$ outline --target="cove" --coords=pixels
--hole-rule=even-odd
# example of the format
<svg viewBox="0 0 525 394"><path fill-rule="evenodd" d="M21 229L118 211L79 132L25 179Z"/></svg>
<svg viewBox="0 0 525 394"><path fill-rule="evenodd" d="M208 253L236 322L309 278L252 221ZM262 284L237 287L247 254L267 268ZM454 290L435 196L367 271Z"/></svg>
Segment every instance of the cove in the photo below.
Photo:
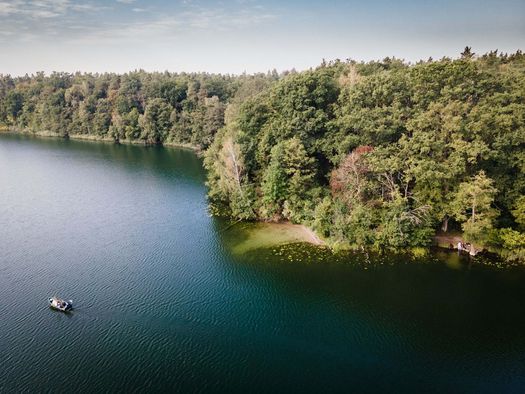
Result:
<svg viewBox="0 0 525 394"><path fill-rule="evenodd" d="M133 391L168 392L522 392L525 387L525 318L523 313L525 270L521 267L497 268L446 251L419 258L386 255L367 257L351 253L335 255L309 244L299 243L267 247L252 238L250 225L241 224L228 229L229 223L208 215L205 178L201 160L190 150L36 138L17 135L0 135L0 392L40 391L61 392ZM49 310L46 298L55 294L75 300L76 309L68 315ZM57 379L59 372L68 378Z"/></svg>

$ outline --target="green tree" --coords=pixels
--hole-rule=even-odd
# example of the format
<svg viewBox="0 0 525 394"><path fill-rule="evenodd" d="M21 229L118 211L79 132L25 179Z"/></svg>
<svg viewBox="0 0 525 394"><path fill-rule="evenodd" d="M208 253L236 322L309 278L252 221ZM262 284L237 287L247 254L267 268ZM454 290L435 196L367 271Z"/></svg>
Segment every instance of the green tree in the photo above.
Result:
<svg viewBox="0 0 525 394"><path fill-rule="evenodd" d="M476 53L472 52L472 48L468 46L466 46L464 50L461 54L461 57L464 59L472 59Z"/></svg>
<svg viewBox="0 0 525 394"><path fill-rule="evenodd" d="M516 223L518 223L524 230L525 228L525 195L521 195L516 201L512 213L515 219Z"/></svg>
<svg viewBox="0 0 525 394"><path fill-rule="evenodd" d="M4 100L4 104L5 112L10 122L15 123L22 110L23 106L24 97L23 97L22 93L13 90L8 92Z"/></svg>
<svg viewBox="0 0 525 394"><path fill-rule="evenodd" d="M97 101L96 108L93 118L93 132L100 136L104 136L108 133L111 123L111 107L110 103L108 99L102 98Z"/></svg>
<svg viewBox="0 0 525 394"><path fill-rule="evenodd" d="M270 219L276 219L285 218L294 221L299 221L304 215L304 201L309 189L313 185L314 171L314 160L309 157L304 147L299 138L295 137L277 144L272 149L270 163L265 172L262 185L263 199L263 215Z"/></svg>
<svg viewBox="0 0 525 394"><path fill-rule="evenodd" d="M497 191L493 185L493 181L485 175L484 171L481 171L466 182L461 183L455 199L453 203L455 218L462 223L462 227L466 239L470 241L483 241L486 237L488 233L493 227L493 222L499 212L491 206Z"/></svg>
<svg viewBox="0 0 525 394"><path fill-rule="evenodd" d="M167 133L171 127L171 122L170 118L172 107L162 99L156 98L151 100L147 103L145 113L139 117L139 121L142 131L140 138L147 144L159 144L164 140Z"/></svg>

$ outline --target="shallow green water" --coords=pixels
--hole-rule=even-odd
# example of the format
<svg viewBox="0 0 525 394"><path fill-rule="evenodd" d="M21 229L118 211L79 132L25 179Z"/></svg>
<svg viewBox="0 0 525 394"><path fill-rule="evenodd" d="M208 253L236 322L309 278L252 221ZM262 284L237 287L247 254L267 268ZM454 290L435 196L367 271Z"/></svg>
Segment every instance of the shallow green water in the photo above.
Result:
<svg viewBox="0 0 525 394"><path fill-rule="evenodd" d="M107 391L196 392L523 392L525 388L525 271L519 267L499 269L450 254L438 254L418 260L400 256L331 255L328 251L304 244L236 249L247 237L251 225L242 224L226 229L228 224L207 214L203 171L199 160L191 151L127 146L2 135L0 139L0 392L102 392ZM51 311L46 304L47 297L56 293L75 301L76 309L69 315Z"/></svg>

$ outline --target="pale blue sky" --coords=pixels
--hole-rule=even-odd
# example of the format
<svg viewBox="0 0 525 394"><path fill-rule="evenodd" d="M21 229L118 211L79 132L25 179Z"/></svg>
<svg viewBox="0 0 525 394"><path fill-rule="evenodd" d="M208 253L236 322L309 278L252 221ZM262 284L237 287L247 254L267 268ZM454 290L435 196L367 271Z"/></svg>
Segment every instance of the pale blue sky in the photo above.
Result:
<svg viewBox="0 0 525 394"><path fill-rule="evenodd" d="M525 0L490 0L472 1L434 0L303 1L225 0L221 1L191 0L0 0L0 72L16 75L38 71L107 71L124 72L139 68L151 71L201 71L234 73L307 68L318 65L323 58L368 60L394 56L411 61L430 57L457 56L467 44L476 52L482 53L492 49L509 52L525 48Z"/></svg>

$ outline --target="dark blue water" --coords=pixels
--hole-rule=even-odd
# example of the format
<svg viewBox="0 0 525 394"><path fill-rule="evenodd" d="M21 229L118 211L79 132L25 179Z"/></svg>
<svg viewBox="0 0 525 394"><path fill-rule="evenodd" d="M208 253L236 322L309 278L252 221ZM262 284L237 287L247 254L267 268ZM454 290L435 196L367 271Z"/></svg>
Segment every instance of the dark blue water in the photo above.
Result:
<svg viewBox="0 0 525 394"><path fill-rule="evenodd" d="M368 264L360 256L334 256L305 245L261 249L235 256L231 251L237 239L242 238L242 227L229 230L226 223L208 216L204 173L200 161L191 151L79 142L4 135L0 137L0 392L347 392L523 392L525 388L525 271L520 268L498 268L446 254L417 259L389 256L376 257ZM74 300L76 309L68 315L48 309L47 298L54 294Z"/></svg>

